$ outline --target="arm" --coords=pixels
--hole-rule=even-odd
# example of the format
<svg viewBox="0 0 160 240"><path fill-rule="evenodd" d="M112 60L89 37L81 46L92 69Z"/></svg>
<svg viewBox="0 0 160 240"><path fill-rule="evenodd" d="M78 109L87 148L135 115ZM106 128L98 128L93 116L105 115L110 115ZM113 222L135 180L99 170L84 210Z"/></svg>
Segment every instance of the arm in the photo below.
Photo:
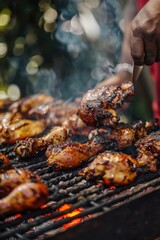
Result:
<svg viewBox="0 0 160 240"><path fill-rule="evenodd" d="M160 0L149 0L147 4L141 9L133 20L131 26L131 54L135 63L135 64L140 65L147 64L145 65L150 65L157 61L160 61Z"/></svg>
<svg viewBox="0 0 160 240"><path fill-rule="evenodd" d="M122 66L121 63L133 64L133 60L131 56L130 43L130 39L131 23L137 12L138 11L136 5L135 0L128 0L126 5L124 9L124 35L121 50L121 54L119 62L120 64L118 64L116 70L116 74L113 76L109 78L103 80L101 83L97 84L97 87L105 86L122 83L122 82L131 80L132 78L132 72L123 65Z"/></svg>

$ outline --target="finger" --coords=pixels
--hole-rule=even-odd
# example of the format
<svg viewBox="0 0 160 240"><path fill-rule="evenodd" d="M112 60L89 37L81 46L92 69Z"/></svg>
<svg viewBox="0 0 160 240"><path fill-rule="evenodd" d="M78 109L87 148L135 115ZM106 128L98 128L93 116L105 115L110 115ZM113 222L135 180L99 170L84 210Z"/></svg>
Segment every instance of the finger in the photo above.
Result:
<svg viewBox="0 0 160 240"><path fill-rule="evenodd" d="M146 38L144 40L145 58L145 63L146 65L150 65L154 63L156 61L157 53L157 46L156 41L150 39L150 40Z"/></svg>
<svg viewBox="0 0 160 240"><path fill-rule="evenodd" d="M136 65L144 65L144 44L143 39L139 37L135 37L132 33L131 31L131 53L133 60Z"/></svg>

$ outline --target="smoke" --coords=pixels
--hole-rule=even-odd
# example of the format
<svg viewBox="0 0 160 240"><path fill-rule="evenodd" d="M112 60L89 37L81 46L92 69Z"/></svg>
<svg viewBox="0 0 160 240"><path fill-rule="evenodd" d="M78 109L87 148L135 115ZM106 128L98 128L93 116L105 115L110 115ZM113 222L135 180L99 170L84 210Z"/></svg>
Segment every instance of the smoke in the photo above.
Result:
<svg viewBox="0 0 160 240"><path fill-rule="evenodd" d="M51 95L55 95L55 91L57 91L56 80L56 76L54 71L52 70L44 69L40 69L37 73L37 74L32 75L29 77L29 81L33 84L31 84L32 88L34 91L34 93L37 93L42 91L46 93L47 94Z"/></svg>
<svg viewBox="0 0 160 240"><path fill-rule="evenodd" d="M65 8L59 9L60 13L57 22L57 27L52 34L52 39L56 42L57 52L54 58L54 64L56 76L56 80L59 84L57 85L59 90L57 94L59 94L66 99L72 97L80 96L84 92L95 85L98 82L114 74L114 67L118 61L120 53L122 38L122 33L119 27L119 22L122 10L118 1L111 1L107 0L101 1L96 0L90 1L72 1L68 1L68 4Z"/></svg>
<svg viewBox="0 0 160 240"><path fill-rule="evenodd" d="M38 68L36 64L31 61L25 77L28 79L28 83L26 87L26 93L27 95L36 93L42 90L49 94L53 95L54 97L66 99L73 99L80 96L89 89L95 86L95 84L114 74L114 67L117 63L119 59L122 39L122 33L119 26L119 21L121 18L121 13L122 11L121 6L118 1L114 0L111 1L107 0L69 0L65 1L54 1L58 17L56 23L56 27L52 33L51 36L53 43L52 51L53 65L46 69L42 68Z"/></svg>

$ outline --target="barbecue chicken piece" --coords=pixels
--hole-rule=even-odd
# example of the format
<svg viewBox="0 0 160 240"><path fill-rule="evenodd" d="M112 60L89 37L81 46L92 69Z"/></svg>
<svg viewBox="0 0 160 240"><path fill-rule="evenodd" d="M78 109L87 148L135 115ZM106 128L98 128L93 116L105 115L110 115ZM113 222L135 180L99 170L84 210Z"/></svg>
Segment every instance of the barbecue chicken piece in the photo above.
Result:
<svg viewBox="0 0 160 240"><path fill-rule="evenodd" d="M33 96L23 98L18 101L17 101L10 105L9 110L9 111L16 112L20 112L24 114L28 114L29 110L38 105L41 104L53 101L54 99L54 98L43 93L38 93L40 94L31 95Z"/></svg>
<svg viewBox="0 0 160 240"><path fill-rule="evenodd" d="M124 102L128 97L133 95L134 93L133 83L131 82L126 82L128 83L123 83L120 85L111 86L107 87L103 87L98 89L92 89L85 93L82 99L79 109L77 113L80 118L88 125L100 127L98 126L115 126L119 120L119 117L116 109L121 107Z"/></svg>
<svg viewBox="0 0 160 240"><path fill-rule="evenodd" d="M55 125L55 126L57 125L62 126L65 120L72 116L73 114L77 113L78 107L77 103L73 102L63 102L63 104L59 104L59 106L58 106L52 111L48 114L48 116L47 121L48 125L52 126Z"/></svg>
<svg viewBox="0 0 160 240"><path fill-rule="evenodd" d="M0 115L0 133L1 131L5 131L5 129L7 129L10 125L18 122L23 118L21 114L22 113L15 112L17 113L7 112Z"/></svg>
<svg viewBox="0 0 160 240"><path fill-rule="evenodd" d="M77 112L78 108L78 103L76 102L69 102L61 100L55 100L55 101L48 103L39 105L29 111L29 116L33 118L40 119L46 119L46 122L47 126L62 126L64 121Z"/></svg>
<svg viewBox="0 0 160 240"><path fill-rule="evenodd" d="M159 131L153 132L151 133L147 136L143 138L136 142L137 150L137 157L138 167L139 167L147 171L154 172L155 172L157 171L157 167L158 161L160 157L160 129Z"/></svg>
<svg viewBox="0 0 160 240"><path fill-rule="evenodd" d="M54 170L63 170L78 167L82 165L87 162L90 158L103 151L113 149L117 149L121 150L133 145L137 139L147 134L147 131L149 131L157 125L153 122L148 122L144 123L140 121L131 125L124 124L120 124L113 129L102 129L98 130L98 133L93 136L87 143L75 143L71 142L67 144L53 147L51 146L47 149L46 154L48 164L52 166Z"/></svg>
<svg viewBox="0 0 160 240"><path fill-rule="evenodd" d="M44 118L48 118L48 117L51 112L55 112L61 110L61 106L62 106L64 101L61 99L57 99L59 100L54 100L50 102L40 104L30 109L28 113L32 118L40 119Z"/></svg>
<svg viewBox="0 0 160 240"><path fill-rule="evenodd" d="M20 120L10 124L4 127L2 126L0 133L0 142L3 143L13 143L17 141L17 140L24 139L27 137L30 137L35 136L41 133L45 130L46 126L44 122L39 120L38 120L20 119Z"/></svg>
<svg viewBox="0 0 160 240"><path fill-rule="evenodd" d="M49 147L46 152L47 161L49 165L51 165L53 170L63 170L75 168L80 166L86 163L90 158L103 151L104 151L104 145L99 142L94 139L95 140L85 143L81 143L73 142L67 143L67 144L54 147L50 146Z"/></svg>
<svg viewBox="0 0 160 240"><path fill-rule="evenodd" d="M85 170L81 171L80 175L86 176L84 177L89 180L95 179L105 182L103 183L109 186L114 185L126 185L132 182L133 182L137 175L137 163L136 159L135 159L130 156L126 154L116 152L106 151L105 152L98 154L98 155L90 164Z"/></svg>
<svg viewBox="0 0 160 240"><path fill-rule="evenodd" d="M92 126L88 126L76 115L78 114L73 114L73 115L69 117L65 120L64 121L61 125L66 127L71 131L69 132L73 135L79 135L86 136L87 138L88 134L95 128Z"/></svg>
<svg viewBox="0 0 160 240"><path fill-rule="evenodd" d="M69 135L69 131L64 127L53 127L49 133L40 138L27 138L24 140L22 140L18 141L14 149L14 150L16 153L18 155L24 158L32 156L34 156L39 152L37 151L41 151L47 148L47 146L51 145L52 144L57 144L66 141Z"/></svg>
<svg viewBox="0 0 160 240"><path fill-rule="evenodd" d="M12 167L11 163L9 159L5 154L1 153L0 154L0 173L4 172L8 169L12 168ZM0 190L1 192L1 188Z"/></svg>
<svg viewBox="0 0 160 240"><path fill-rule="evenodd" d="M115 126L115 128L102 129L92 130L94 131L90 133L89 137L90 141L93 137L100 135L105 137L104 140L108 146L108 149L122 150L126 149L126 148L134 145L137 140L142 138L152 131L154 131L158 129L158 124L157 120L152 120L154 121L145 121L147 122L140 121L132 123L127 124L123 123L120 123Z"/></svg>
<svg viewBox="0 0 160 240"><path fill-rule="evenodd" d="M19 185L28 182L39 182L40 180L39 176L36 174L27 170L21 169L13 169L9 170L4 173L0 174L0 198L1 198L8 195L11 191Z"/></svg>
<svg viewBox="0 0 160 240"><path fill-rule="evenodd" d="M79 101L71 102L67 102L60 99L61 100L56 100L53 102L51 102L44 104L39 105L30 110L28 114L31 118L40 119L46 119L46 125L49 126L64 126L68 128L72 134L80 134L88 137L88 133L94 128L90 126L87 126L76 114L78 109L79 103L80 105Z"/></svg>
<svg viewBox="0 0 160 240"><path fill-rule="evenodd" d="M28 210L32 210L37 209L47 201L48 193L48 189L46 185L41 182L35 182L37 183L32 182L28 182L23 184L22 184L15 188L14 189L12 192L5 197L1 199L0 200L0 215L10 214L15 213L19 213Z"/></svg>

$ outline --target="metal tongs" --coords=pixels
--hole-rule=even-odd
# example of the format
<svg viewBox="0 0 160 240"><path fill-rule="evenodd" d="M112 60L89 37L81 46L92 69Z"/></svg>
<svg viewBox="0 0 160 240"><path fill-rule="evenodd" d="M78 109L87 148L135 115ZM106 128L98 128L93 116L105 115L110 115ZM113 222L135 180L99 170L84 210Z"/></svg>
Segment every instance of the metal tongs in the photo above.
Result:
<svg viewBox="0 0 160 240"><path fill-rule="evenodd" d="M135 84L138 79L141 72L143 68L143 66L139 66L134 64L133 71L133 76L132 81L134 86Z"/></svg>
<svg viewBox="0 0 160 240"><path fill-rule="evenodd" d="M136 82L138 79L143 68L143 66L139 66L134 64L133 68L133 72L132 81L134 86L135 86ZM127 102L133 102L134 100L134 96L130 96L127 98Z"/></svg>

